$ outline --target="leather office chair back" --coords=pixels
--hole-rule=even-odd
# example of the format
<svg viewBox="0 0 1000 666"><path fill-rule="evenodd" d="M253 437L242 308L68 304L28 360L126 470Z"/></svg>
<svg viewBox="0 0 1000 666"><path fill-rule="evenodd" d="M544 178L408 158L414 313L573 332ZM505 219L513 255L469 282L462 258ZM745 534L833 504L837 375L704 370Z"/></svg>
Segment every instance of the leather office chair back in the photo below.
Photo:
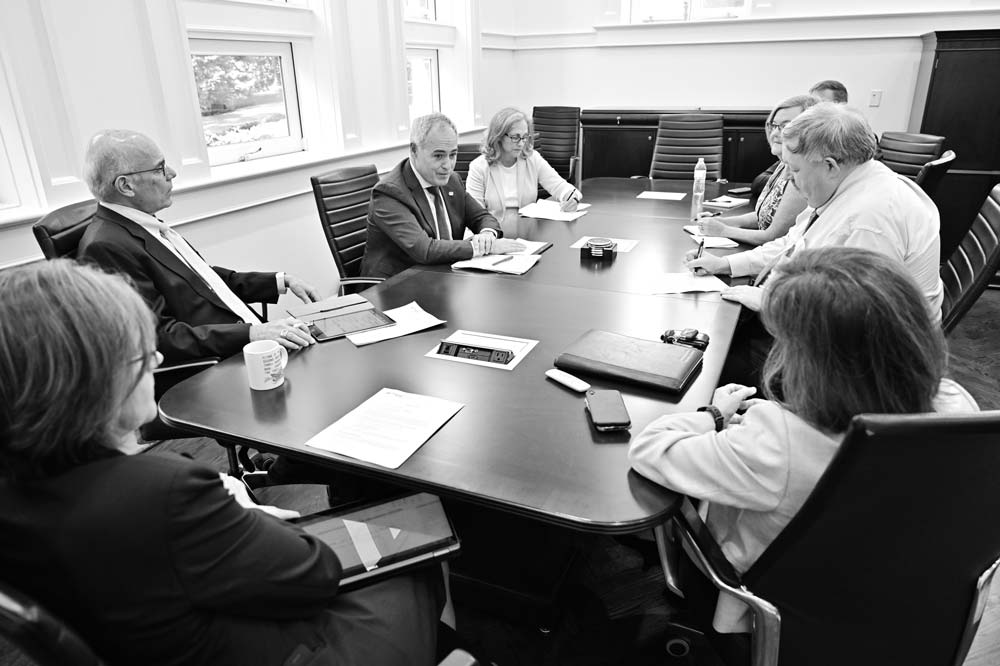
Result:
<svg viewBox="0 0 1000 666"><path fill-rule="evenodd" d="M875 666L884 664L935 665L961 664L980 619L989 584L1000 553L1000 525L981 517L1000 515L1000 499L995 480L1000 468L1000 411L958 415L864 415L855 417L835 457L801 510L742 578L743 583L756 595L776 605L781 615L779 664Z"/></svg>
<svg viewBox="0 0 1000 666"><path fill-rule="evenodd" d="M26 595L5 584L0 584L0 635L40 666L101 666L103 662L97 657L80 637L58 618L50 613Z"/></svg>
<svg viewBox="0 0 1000 666"><path fill-rule="evenodd" d="M466 183L471 162L477 158L481 153L481 148L479 143L462 143L458 145L458 154L454 170L461 178L463 185Z"/></svg>
<svg viewBox="0 0 1000 666"><path fill-rule="evenodd" d="M93 201L86 201L65 206L48 213L37 221L32 227L33 233L46 259L63 257L76 258L77 250L81 239L97 209L97 203Z"/></svg>
<svg viewBox="0 0 1000 666"><path fill-rule="evenodd" d="M718 179L721 175L723 144L723 117L719 114L665 114L660 116L649 176L652 179L693 180L695 166L699 158L704 158L707 169L706 178L711 179Z"/></svg>
<svg viewBox="0 0 1000 666"><path fill-rule="evenodd" d="M942 154L945 137L935 135L900 132L884 132L878 143L881 153L880 160L891 169L896 172L918 182L917 177L925 163L938 159Z"/></svg>
<svg viewBox="0 0 1000 666"><path fill-rule="evenodd" d="M1000 268L1000 183L991 191L962 241L945 263L941 266L940 273L944 288L944 297L942 307L942 325L946 334L951 332L983 292Z"/></svg>
<svg viewBox="0 0 1000 666"><path fill-rule="evenodd" d="M579 184L576 176L580 130L580 107L560 106L535 106L532 112L532 120L535 134L534 147L558 174L575 186Z"/></svg>
<svg viewBox="0 0 1000 666"><path fill-rule="evenodd" d="M948 170L956 159L956 152L949 150L943 153L938 159L925 163L916 177L915 180L921 187L929 197L933 198L941 182Z"/></svg>
<svg viewBox="0 0 1000 666"><path fill-rule="evenodd" d="M322 227L341 278L358 277L365 250L367 234L367 213L372 191L379 179L375 165L365 165L338 169L310 178Z"/></svg>

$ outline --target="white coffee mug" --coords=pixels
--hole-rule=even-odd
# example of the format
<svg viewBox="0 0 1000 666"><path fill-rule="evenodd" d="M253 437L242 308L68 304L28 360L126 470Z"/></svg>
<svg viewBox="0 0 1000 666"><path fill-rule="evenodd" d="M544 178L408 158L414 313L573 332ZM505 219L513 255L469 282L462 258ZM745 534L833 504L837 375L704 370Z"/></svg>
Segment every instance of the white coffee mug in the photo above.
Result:
<svg viewBox="0 0 1000 666"><path fill-rule="evenodd" d="M243 351L249 385L252 390L269 390L280 386L285 382L284 371L288 361L287 350L274 340L260 340L246 344Z"/></svg>

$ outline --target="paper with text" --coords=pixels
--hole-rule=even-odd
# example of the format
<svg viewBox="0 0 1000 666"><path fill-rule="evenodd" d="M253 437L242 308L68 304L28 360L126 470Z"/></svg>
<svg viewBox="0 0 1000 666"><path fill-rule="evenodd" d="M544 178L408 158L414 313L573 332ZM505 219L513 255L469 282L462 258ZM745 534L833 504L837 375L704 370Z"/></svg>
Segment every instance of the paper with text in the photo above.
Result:
<svg viewBox="0 0 1000 666"><path fill-rule="evenodd" d="M429 328L446 322L424 311L415 300L406 305L383 312L395 321L396 325L352 334L346 337L358 347L402 336Z"/></svg>
<svg viewBox="0 0 1000 666"><path fill-rule="evenodd" d="M398 468L424 443L462 408L464 404L434 397L408 393L394 389L384 388L373 396L307 441L305 445L343 455L393 469Z"/></svg>
<svg viewBox="0 0 1000 666"><path fill-rule="evenodd" d="M579 203L575 212L565 212L560 209L560 203L552 200L540 200L519 209L519 214L526 217L559 221L573 221L587 213L586 209L589 208L590 204Z"/></svg>
<svg viewBox="0 0 1000 666"><path fill-rule="evenodd" d="M706 248L729 248L738 247L739 243L729 238L712 236L703 236L699 234L697 225L684 225L683 230L691 235L692 240L697 244L704 238Z"/></svg>

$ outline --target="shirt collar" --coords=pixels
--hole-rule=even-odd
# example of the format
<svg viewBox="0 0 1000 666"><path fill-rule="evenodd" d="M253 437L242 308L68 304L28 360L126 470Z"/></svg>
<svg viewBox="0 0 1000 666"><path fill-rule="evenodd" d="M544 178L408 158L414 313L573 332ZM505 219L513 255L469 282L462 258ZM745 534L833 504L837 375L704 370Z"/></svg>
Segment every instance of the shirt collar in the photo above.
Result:
<svg viewBox="0 0 1000 666"><path fill-rule="evenodd" d="M135 208L102 201L101 205L117 213L138 224L151 233L156 234L165 227L165 223L154 216Z"/></svg>
<svg viewBox="0 0 1000 666"><path fill-rule="evenodd" d="M842 196L855 185L867 179L871 170L876 169L874 160L869 160L853 169L838 186L832 196L825 202L815 209L819 216L835 201Z"/></svg>
<svg viewBox="0 0 1000 666"><path fill-rule="evenodd" d="M423 190L426 192L428 188L437 186L425 180L417 171L413 165L412 158L408 161L408 165L420 184Z"/></svg>

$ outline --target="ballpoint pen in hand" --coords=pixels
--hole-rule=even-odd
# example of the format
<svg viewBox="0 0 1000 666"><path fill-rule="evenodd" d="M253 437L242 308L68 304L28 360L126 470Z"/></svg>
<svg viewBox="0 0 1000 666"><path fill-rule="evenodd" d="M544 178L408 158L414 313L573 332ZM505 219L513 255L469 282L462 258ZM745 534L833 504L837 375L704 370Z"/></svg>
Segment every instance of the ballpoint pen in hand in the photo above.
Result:
<svg viewBox="0 0 1000 666"><path fill-rule="evenodd" d="M699 242L698 249L694 259L698 259L702 257L704 251L705 241L703 236Z"/></svg>

